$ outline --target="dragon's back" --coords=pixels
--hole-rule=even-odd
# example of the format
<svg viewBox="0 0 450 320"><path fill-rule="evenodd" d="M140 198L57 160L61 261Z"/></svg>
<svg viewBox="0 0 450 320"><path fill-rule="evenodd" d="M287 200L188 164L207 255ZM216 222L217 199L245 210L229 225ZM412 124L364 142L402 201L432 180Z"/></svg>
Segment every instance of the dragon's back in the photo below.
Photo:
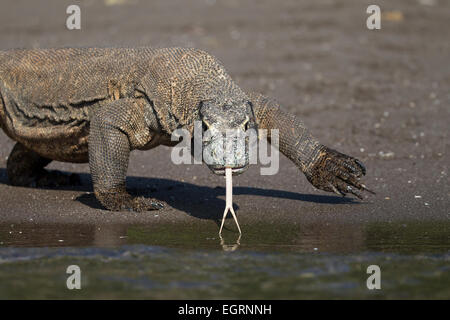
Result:
<svg viewBox="0 0 450 320"><path fill-rule="evenodd" d="M139 76L133 70L139 66L139 62L145 54L145 50L121 48L116 49L110 48L64 48L62 49L41 49L4 51L0 56L0 81L16 99L28 104L38 107L75 105L106 98L112 92L107 92L114 84L126 86L136 80L132 76Z"/></svg>

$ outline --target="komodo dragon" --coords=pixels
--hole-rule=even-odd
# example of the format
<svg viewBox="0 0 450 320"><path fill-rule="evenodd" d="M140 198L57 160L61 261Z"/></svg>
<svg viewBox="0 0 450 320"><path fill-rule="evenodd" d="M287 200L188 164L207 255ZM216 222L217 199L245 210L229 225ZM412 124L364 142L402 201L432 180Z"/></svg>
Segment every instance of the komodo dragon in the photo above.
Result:
<svg viewBox="0 0 450 320"><path fill-rule="evenodd" d="M216 128L212 139L222 138L226 129L279 129L279 150L297 165L316 188L342 195L351 193L361 198L360 190L367 190L359 179L367 170L359 160L333 150L319 143L307 130L297 117L282 110L277 102L260 94L243 92L234 82L217 59L202 50L182 48L153 49L149 48L65 48L0 51L0 125L7 135L17 142L7 161L7 172L10 183L16 186L30 186L67 185L77 182L76 176L43 169L53 160L80 163L89 162L95 196L106 209L141 211L163 208L162 204L154 199L131 196L126 190L125 184L129 155L132 150L147 150L160 145L174 146L177 142L171 141L171 133L178 128L185 128L192 133L194 120L202 121L205 130ZM217 174L224 174L224 167L232 167L234 175L245 171L248 166L248 154L234 156L232 163L225 163L224 157L209 165L210 169Z"/></svg>

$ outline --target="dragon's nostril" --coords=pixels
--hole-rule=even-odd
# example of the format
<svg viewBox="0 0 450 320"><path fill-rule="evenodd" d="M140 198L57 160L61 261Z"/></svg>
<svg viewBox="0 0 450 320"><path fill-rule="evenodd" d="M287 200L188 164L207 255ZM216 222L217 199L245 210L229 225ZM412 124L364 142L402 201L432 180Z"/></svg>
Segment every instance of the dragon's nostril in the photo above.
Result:
<svg viewBox="0 0 450 320"><path fill-rule="evenodd" d="M202 124L202 131L205 132L209 129L208 128L207 124L203 121Z"/></svg>

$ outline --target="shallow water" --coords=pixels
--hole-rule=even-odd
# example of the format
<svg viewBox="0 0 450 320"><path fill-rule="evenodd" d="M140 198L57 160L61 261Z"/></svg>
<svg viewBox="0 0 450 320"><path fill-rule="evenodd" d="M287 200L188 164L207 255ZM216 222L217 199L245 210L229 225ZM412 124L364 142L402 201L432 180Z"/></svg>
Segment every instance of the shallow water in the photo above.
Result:
<svg viewBox="0 0 450 320"><path fill-rule="evenodd" d="M192 298L293 299L332 298L450 298L450 221L410 222L395 223L282 225L265 224L247 225L241 239L234 231L226 230L223 240L217 236L217 227L214 223L189 225L179 224L161 224L149 226L117 225L100 226L80 225L62 225L6 224L0 225L0 298L156 298L165 299ZM76 264L82 271L82 290L67 290L66 285L66 267ZM368 265L378 265L381 270L381 290L368 290L366 285Z"/></svg>

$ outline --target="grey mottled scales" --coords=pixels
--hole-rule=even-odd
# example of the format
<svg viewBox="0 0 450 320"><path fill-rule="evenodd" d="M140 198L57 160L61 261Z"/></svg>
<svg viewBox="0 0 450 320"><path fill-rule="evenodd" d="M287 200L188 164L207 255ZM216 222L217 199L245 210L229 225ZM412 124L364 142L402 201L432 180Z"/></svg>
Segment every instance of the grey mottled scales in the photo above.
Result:
<svg viewBox="0 0 450 320"><path fill-rule="evenodd" d="M176 128L186 128L192 132L194 121L203 119L202 106L207 105L209 114L216 108L229 111L239 119L249 119L257 127L271 129L280 129L280 150L300 167L310 181L318 188L343 194L365 188L358 181L365 169L358 160L338 153L319 144L307 131L297 118L281 110L276 102L255 93L246 94L234 82L217 59L202 50L178 48L159 49L143 48L86 48L74 49L61 49L0 51L0 125L7 135L18 143L8 159L7 170L11 184L37 186L49 184L52 179L59 184L74 184L74 178L42 169L53 160L71 162L89 162L96 196L105 207L112 210L141 210L158 209L163 206L153 199L133 198L125 190L125 180L130 150L145 150L161 145L174 145L169 136ZM246 125L237 121L228 122L235 126ZM220 117L218 121L231 120Z"/></svg>

